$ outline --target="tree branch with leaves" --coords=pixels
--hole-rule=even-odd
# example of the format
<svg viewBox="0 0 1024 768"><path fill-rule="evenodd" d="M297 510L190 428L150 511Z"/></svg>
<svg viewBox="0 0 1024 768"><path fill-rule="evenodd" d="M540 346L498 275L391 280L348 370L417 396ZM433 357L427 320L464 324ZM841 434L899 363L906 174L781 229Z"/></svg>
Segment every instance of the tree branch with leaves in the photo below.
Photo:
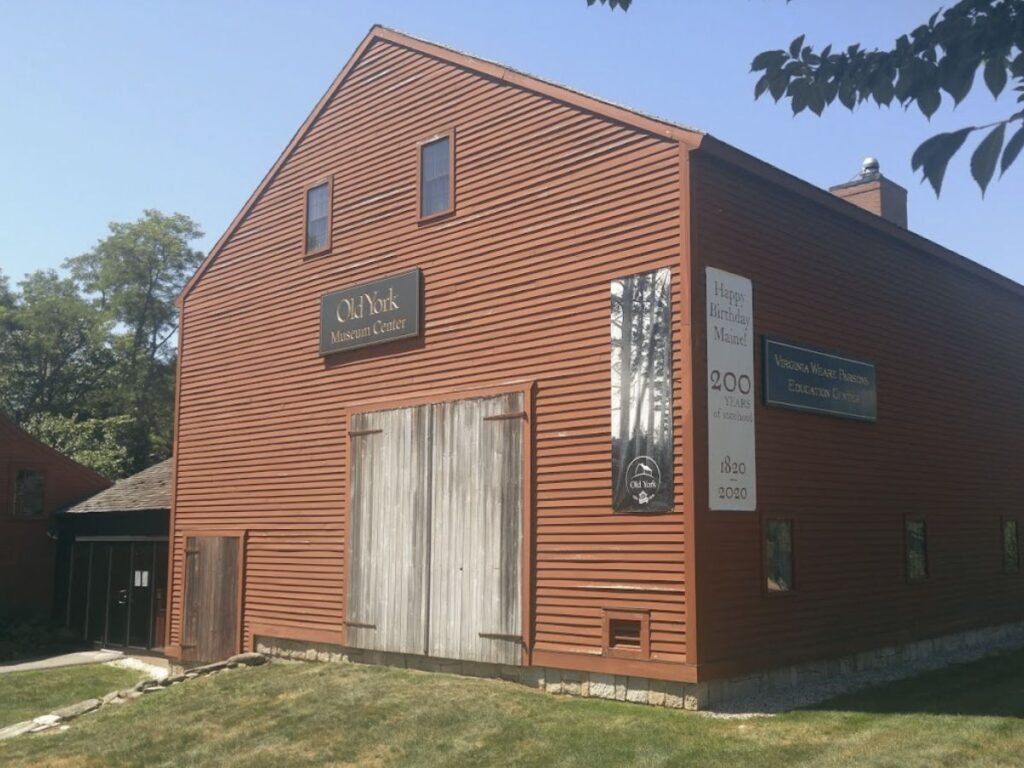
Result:
<svg viewBox="0 0 1024 768"><path fill-rule="evenodd" d="M988 132L976 147L970 162L971 174L984 194L999 164L1001 176L1014 163L1024 146L1024 0L962 0L944 11L938 11L910 33L899 36L890 50L864 50L857 43L837 53L830 44L818 52L799 35L786 50L764 51L754 58L750 70L763 73L755 86L755 99L766 93L776 100L787 99L795 115L807 109L818 115L835 100L851 110L868 100L887 107L895 101L907 109L915 105L928 119L939 110L945 94L959 105L972 90L979 70L989 91L997 100L1008 88L1017 93L1015 110L1005 118L985 125L970 125L955 131L937 134L922 143L912 155L912 164L939 194L949 162L973 132Z"/></svg>
<svg viewBox="0 0 1024 768"><path fill-rule="evenodd" d="M788 48L762 52L753 59L751 72L761 73L754 90L755 100L767 93L776 101L788 100L794 114L809 110L819 116L836 101L851 110L868 101L888 107L895 101L907 109L915 106L929 119L941 108L945 95L957 106L970 94L978 73L995 99L1016 92L1016 104L1003 119L937 134L923 142L911 157L912 170L921 172L939 195L949 162L974 132L985 133L971 156L970 172L984 194L998 166L1002 177L1024 149L1024 0L961 0L945 10L940 9L911 32L898 37L890 50L866 50L856 43L839 52L830 44L818 50L799 35ZM588 7L599 3L613 9L629 10L632 0L587 0Z"/></svg>

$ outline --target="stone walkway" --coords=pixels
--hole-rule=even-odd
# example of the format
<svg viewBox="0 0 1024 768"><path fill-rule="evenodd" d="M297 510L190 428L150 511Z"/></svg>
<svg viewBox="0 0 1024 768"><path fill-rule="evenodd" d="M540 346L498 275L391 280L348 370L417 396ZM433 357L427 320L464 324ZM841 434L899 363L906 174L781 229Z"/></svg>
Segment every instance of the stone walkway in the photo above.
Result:
<svg viewBox="0 0 1024 768"><path fill-rule="evenodd" d="M38 660L5 665L0 665L0 674L5 673L48 669L114 661L123 657L122 652L103 649L70 653Z"/></svg>

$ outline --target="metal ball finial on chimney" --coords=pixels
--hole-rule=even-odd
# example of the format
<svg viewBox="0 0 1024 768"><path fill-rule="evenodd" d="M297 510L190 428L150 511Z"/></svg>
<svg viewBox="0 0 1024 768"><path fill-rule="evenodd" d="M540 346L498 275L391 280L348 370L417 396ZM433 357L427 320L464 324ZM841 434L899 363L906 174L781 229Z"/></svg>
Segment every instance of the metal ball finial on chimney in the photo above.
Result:
<svg viewBox="0 0 1024 768"><path fill-rule="evenodd" d="M861 176L867 176L879 173L880 171L880 165L878 159L871 156L866 156L862 162Z"/></svg>

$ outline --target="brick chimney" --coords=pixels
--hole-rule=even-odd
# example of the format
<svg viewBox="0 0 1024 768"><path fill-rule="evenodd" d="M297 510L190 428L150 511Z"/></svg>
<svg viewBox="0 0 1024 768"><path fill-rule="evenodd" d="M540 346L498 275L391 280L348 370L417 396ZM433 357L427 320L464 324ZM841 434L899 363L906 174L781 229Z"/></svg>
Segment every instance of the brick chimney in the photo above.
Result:
<svg viewBox="0 0 1024 768"><path fill-rule="evenodd" d="M872 157L868 157L863 160L861 172L855 180L828 188L833 194L902 227L907 229L907 190L882 175L878 160Z"/></svg>

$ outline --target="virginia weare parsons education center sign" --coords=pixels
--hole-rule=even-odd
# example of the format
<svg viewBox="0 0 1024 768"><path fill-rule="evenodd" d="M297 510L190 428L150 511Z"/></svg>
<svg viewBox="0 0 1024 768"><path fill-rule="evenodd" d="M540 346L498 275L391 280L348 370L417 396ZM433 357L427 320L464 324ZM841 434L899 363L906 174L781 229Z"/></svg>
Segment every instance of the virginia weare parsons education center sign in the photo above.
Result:
<svg viewBox="0 0 1024 768"><path fill-rule="evenodd" d="M874 422L877 418L877 401L875 368L872 364L808 348L765 338L764 343L764 394L765 404Z"/></svg>
<svg viewBox="0 0 1024 768"><path fill-rule="evenodd" d="M422 271L418 268L406 272L324 295L321 302L320 354L325 355L420 335Z"/></svg>

